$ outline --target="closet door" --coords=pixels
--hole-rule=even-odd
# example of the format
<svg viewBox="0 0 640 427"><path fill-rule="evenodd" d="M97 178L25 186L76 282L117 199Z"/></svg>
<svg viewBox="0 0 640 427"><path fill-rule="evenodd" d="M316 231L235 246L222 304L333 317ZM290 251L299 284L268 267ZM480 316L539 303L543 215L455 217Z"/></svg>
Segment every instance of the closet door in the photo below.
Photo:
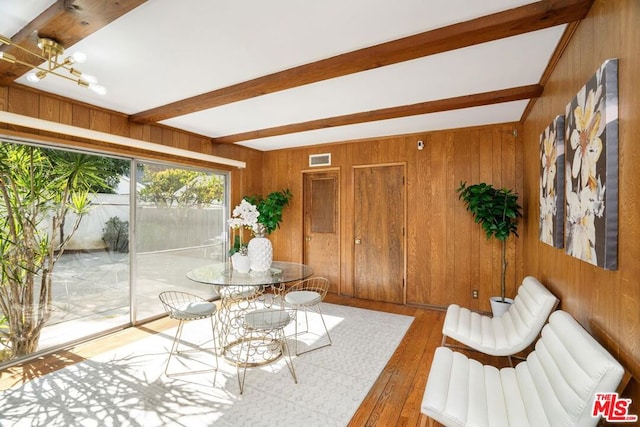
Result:
<svg viewBox="0 0 640 427"><path fill-rule="evenodd" d="M329 278L330 286L329 291L337 293L340 291L340 241L339 218L339 171L328 171L324 172L304 173L304 263L314 268L314 275Z"/></svg>
<svg viewBox="0 0 640 427"><path fill-rule="evenodd" d="M356 297L365 299L403 304L405 297L405 239L404 235L405 207L404 164L393 164L391 165L377 165L354 168L354 240L353 244L354 274L354 292Z"/></svg>

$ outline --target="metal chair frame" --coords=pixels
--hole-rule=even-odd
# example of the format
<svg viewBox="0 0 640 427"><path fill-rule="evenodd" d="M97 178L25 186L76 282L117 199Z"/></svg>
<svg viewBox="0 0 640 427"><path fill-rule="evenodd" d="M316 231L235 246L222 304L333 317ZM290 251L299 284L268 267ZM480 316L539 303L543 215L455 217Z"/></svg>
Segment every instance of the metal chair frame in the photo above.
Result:
<svg viewBox="0 0 640 427"><path fill-rule="evenodd" d="M298 282L287 290L284 296L285 306L294 310L295 330L294 336L296 341L295 354L299 355L332 345L332 340L321 309L321 304L327 294L329 287L329 279L322 277L313 277ZM298 351L298 336L302 334L311 333L309 329L308 312L313 311L319 314L328 340L326 344L318 346L302 351ZM317 293L319 297L310 302L299 303L295 302L294 293L304 291ZM301 309L304 313L305 323L305 327L303 331L298 331L298 313Z"/></svg>
<svg viewBox="0 0 640 427"><path fill-rule="evenodd" d="M184 310L185 305L192 303L210 303L202 297L186 292L178 291L164 291L159 294L159 298L167 314L171 318L179 321L165 369L165 375L170 377L175 376L218 371L218 364L216 338L216 326L215 321L217 310L214 304L214 311L202 313L192 312ZM187 350L180 350L181 338L185 322L204 319L209 318L211 322L213 348L206 348L200 347ZM172 357L177 357L188 353L201 352L207 352L213 349L213 353L215 360L215 368L211 369L196 370L176 372L169 373L169 367Z"/></svg>
<svg viewBox="0 0 640 427"><path fill-rule="evenodd" d="M281 309L267 308L269 309L259 309L247 312L244 316L244 327L245 335L238 340L241 346L236 365L240 394L243 394L247 368L265 365L283 357L296 385L297 377L285 335L284 329L292 320L289 312Z"/></svg>

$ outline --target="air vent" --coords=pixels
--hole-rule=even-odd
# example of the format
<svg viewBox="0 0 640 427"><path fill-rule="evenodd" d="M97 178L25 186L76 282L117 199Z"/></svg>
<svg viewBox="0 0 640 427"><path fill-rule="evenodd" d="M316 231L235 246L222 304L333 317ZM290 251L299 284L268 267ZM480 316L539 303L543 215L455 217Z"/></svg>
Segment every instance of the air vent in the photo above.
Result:
<svg viewBox="0 0 640 427"><path fill-rule="evenodd" d="M327 166L331 165L331 153L324 153L326 154L321 154L309 155L309 167Z"/></svg>

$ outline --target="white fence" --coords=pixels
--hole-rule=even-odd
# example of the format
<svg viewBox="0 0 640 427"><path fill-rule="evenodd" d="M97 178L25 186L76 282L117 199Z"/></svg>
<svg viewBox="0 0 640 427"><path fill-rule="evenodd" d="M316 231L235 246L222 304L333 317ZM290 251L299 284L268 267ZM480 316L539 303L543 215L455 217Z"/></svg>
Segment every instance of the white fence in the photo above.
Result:
<svg viewBox="0 0 640 427"><path fill-rule="evenodd" d="M141 206L136 209L136 246L137 252L145 252L199 246L210 245L215 237L219 236L226 231L224 206L217 205L206 207L179 207L161 208L153 206ZM80 225L67 246L67 250L105 250L107 246L102 237L106 222L113 217L117 217L122 221L130 222L130 212L129 195L107 194L96 194L92 204L91 211L82 218ZM70 233L76 216L72 213L65 223L65 233Z"/></svg>

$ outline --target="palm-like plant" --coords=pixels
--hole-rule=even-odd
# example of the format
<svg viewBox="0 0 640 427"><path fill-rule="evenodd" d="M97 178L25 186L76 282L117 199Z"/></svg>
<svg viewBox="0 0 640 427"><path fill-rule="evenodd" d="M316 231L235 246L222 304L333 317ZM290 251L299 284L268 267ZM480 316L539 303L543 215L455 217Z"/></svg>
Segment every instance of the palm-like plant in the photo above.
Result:
<svg viewBox="0 0 640 427"><path fill-rule="evenodd" d="M459 197L465 204L467 210L471 212L474 217L475 222L481 225L488 239L493 237L500 241L502 245L501 295L501 302L505 301L507 260L506 257L506 241L511 234L518 236L517 231L518 219L522 217L521 206L517 203L518 195L510 189L496 189L491 185L483 183L467 186L466 182L462 182L457 190Z"/></svg>
<svg viewBox="0 0 640 427"><path fill-rule="evenodd" d="M0 309L7 319L10 348L13 357L25 356L36 350L42 329L51 316L52 288L51 273L90 206L89 189L104 186L99 157L8 143L3 142L0 146L0 238L1 269L0 274ZM75 214L72 226L64 228L69 213Z"/></svg>

